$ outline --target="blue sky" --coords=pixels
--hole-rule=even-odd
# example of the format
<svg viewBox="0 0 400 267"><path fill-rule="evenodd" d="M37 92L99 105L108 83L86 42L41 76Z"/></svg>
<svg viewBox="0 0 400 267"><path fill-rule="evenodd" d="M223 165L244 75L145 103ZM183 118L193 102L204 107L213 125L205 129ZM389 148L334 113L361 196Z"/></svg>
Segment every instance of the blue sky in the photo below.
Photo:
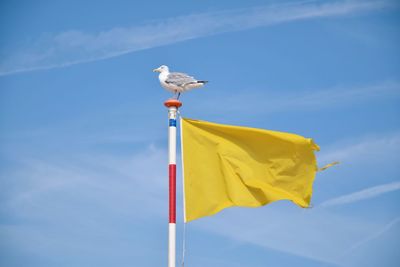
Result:
<svg viewBox="0 0 400 267"><path fill-rule="evenodd" d="M172 95L160 87L154 68L166 63L172 70L187 72L210 82L206 87L183 95L181 112L186 117L295 133L314 138L321 148L317 156L320 166L339 159L340 165L318 174L314 185L313 208L304 210L285 200L258 209L230 208L214 216L197 220L187 225L187 243L186 266L198 267L207 266L229 267L298 266L398 266L400 239L400 169L400 98L399 5L394 1L248 1L102 1L3 1L0 5L0 185L0 266L29 266L36 267L59 266L161 266L167 264L167 112L162 103ZM182 209L178 213L178 263L181 255ZM180 209L182 192L178 191L178 204ZM177 180L181 187L180 169Z"/></svg>

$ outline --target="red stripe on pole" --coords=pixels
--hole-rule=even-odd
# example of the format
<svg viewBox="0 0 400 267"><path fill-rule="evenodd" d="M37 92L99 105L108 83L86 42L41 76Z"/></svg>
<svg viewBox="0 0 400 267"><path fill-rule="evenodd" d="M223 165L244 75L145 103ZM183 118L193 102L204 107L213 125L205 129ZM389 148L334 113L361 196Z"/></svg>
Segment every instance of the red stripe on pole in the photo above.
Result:
<svg viewBox="0 0 400 267"><path fill-rule="evenodd" d="M176 165L174 164L170 164L169 167L169 223L176 223Z"/></svg>

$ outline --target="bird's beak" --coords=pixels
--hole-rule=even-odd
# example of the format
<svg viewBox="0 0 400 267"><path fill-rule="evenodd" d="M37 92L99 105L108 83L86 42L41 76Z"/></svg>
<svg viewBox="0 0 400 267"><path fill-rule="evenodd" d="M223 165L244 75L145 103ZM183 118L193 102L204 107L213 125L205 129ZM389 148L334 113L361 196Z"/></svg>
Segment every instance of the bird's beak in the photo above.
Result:
<svg viewBox="0 0 400 267"><path fill-rule="evenodd" d="M154 69L153 68L153 72L160 72L160 69L158 68Z"/></svg>

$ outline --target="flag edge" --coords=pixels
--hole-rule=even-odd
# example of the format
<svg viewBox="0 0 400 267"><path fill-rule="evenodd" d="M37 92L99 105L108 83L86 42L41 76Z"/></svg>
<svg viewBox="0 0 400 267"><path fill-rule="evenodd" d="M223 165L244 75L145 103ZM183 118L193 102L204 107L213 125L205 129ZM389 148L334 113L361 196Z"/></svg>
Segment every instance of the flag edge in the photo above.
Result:
<svg viewBox="0 0 400 267"><path fill-rule="evenodd" d="M184 118L180 117L180 126L179 124L180 129L180 133L181 157L181 161L182 179L182 183L183 207L183 213L184 223L187 223L186 212L186 206L185 191L185 187L184 162L184 153L183 134L183 119Z"/></svg>

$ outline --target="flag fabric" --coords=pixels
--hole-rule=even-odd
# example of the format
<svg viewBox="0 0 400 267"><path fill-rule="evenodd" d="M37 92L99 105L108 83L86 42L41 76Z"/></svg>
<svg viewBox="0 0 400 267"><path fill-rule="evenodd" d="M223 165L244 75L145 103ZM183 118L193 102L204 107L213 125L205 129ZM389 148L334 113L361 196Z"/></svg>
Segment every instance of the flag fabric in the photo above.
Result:
<svg viewBox="0 0 400 267"><path fill-rule="evenodd" d="M278 200L289 200L301 207L309 207L312 193L312 186L318 168L314 152L320 149L311 139L294 134L253 128L226 125L197 120L182 118L181 123L182 154L184 185L184 218L186 222L215 214L225 208L233 206L250 207L259 207Z"/></svg>

